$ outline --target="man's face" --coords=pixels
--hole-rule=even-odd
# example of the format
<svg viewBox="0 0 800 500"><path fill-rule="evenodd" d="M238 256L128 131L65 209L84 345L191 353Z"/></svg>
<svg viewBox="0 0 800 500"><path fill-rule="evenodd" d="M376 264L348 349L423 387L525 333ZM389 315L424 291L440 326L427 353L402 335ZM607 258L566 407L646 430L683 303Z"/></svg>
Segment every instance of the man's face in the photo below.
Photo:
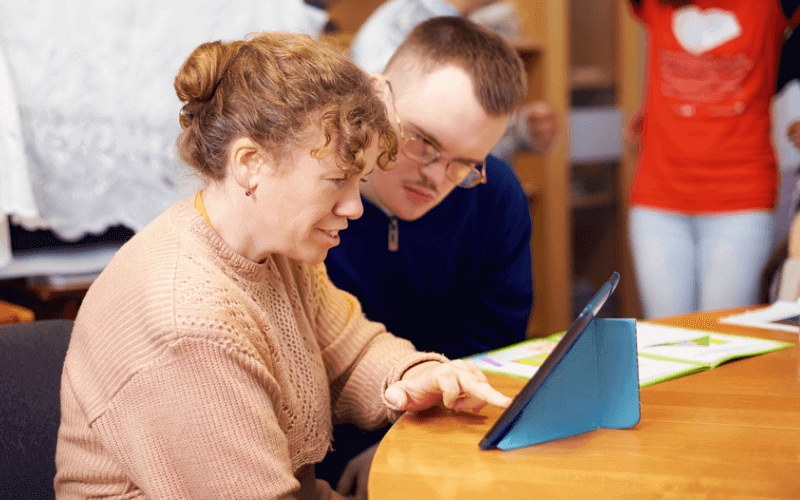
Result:
<svg viewBox="0 0 800 500"><path fill-rule="evenodd" d="M466 72L454 66L446 66L424 76L408 74L404 76L393 75L387 78L396 90L401 89L393 99L382 77L376 77L376 86L384 85L381 93L391 120L396 114L402 122L406 139L415 136L435 146L441 154L439 159L427 165L410 159L403 153L404 139L400 139L397 165L389 171L377 169L368 178L362 192L364 197L403 220L416 220L440 203L456 187L456 183L448 178L445 172L447 163L453 159L481 164L492 148L502 136L510 119L510 115L495 117L487 115L475 98L471 81ZM395 124L396 132L400 135L399 127ZM399 78L409 78L405 83Z"/></svg>

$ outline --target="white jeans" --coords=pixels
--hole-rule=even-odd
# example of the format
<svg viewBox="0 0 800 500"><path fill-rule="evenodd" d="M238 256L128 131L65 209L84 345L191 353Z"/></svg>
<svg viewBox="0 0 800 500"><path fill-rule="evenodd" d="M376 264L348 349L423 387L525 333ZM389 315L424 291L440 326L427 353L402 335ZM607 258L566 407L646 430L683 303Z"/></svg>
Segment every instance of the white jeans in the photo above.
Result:
<svg viewBox="0 0 800 500"><path fill-rule="evenodd" d="M757 303L761 274L771 250L774 220L771 212L738 212L719 215L697 216L632 207L629 216L629 232L635 272L645 319L686 313L751 305Z"/></svg>

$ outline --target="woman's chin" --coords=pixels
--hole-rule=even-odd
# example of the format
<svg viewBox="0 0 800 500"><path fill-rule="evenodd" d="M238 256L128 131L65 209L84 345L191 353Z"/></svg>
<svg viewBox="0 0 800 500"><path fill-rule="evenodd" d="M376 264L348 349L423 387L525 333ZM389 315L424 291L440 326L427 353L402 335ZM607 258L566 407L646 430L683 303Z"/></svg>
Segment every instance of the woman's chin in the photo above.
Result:
<svg viewBox="0 0 800 500"><path fill-rule="evenodd" d="M296 259L308 265L313 266L323 263L327 255L328 252L327 249L323 251L310 252L306 253L301 256L296 257Z"/></svg>

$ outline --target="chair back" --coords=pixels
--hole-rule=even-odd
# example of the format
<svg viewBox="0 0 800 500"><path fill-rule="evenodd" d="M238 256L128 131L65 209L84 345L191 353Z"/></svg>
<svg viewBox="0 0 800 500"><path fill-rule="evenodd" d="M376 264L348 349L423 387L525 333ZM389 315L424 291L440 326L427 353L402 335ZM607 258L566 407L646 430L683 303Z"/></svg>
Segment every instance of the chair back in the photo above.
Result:
<svg viewBox="0 0 800 500"><path fill-rule="evenodd" d="M72 320L42 320L32 322L0 326L0 499L39 500L54 499L55 453L58 429L60 422L60 388L61 374L73 324Z"/></svg>

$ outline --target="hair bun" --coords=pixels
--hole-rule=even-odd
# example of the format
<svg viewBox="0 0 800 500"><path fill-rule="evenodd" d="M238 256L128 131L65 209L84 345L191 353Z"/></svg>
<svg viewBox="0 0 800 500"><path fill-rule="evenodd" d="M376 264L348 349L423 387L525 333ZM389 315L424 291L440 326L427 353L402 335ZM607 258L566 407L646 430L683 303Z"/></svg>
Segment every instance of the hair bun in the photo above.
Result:
<svg viewBox="0 0 800 500"><path fill-rule="evenodd" d="M194 101L205 102L212 97L227 62L228 56L226 48L221 41L203 43L193 51L183 64L174 81L174 86L177 96L182 102L190 104ZM182 115L186 110L185 106Z"/></svg>

